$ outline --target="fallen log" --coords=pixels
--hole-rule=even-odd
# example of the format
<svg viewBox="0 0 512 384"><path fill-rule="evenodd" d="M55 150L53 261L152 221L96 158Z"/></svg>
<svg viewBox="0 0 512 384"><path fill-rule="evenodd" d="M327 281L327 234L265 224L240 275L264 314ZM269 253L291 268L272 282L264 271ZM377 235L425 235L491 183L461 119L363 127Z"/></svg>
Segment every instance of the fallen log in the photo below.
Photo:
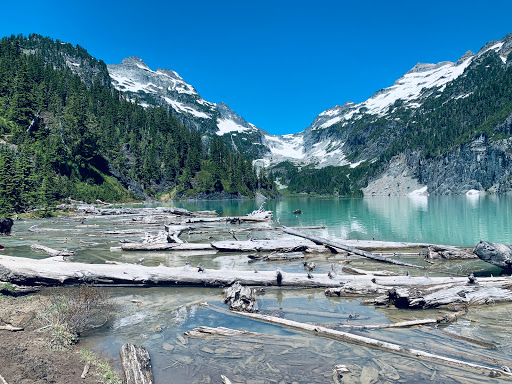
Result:
<svg viewBox="0 0 512 384"><path fill-rule="evenodd" d="M8 384L6 380L0 375L0 383L3 384Z"/></svg>
<svg viewBox="0 0 512 384"><path fill-rule="evenodd" d="M244 330L238 330L222 327L218 327L214 328L205 326L201 326L195 328L192 330L184 332L184 335L188 337L202 337L200 338L209 337L216 337L214 336L221 337L233 336L252 335L257 335L257 333L251 332Z"/></svg>
<svg viewBox="0 0 512 384"><path fill-rule="evenodd" d="M0 281L0 293L1 295L17 297L27 295L32 293L36 293L40 291L40 289L33 287L22 286L8 282Z"/></svg>
<svg viewBox="0 0 512 384"><path fill-rule="evenodd" d="M190 226L176 225L165 225L165 232L167 232L167 241L170 243L177 243L182 244L183 242L179 237L182 233L183 231L188 230L194 229L195 228Z"/></svg>
<svg viewBox="0 0 512 384"><path fill-rule="evenodd" d="M120 354L124 380L123 383L128 384L153 384L154 382L149 353L145 347L126 343L121 347Z"/></svg>
<svg viewBox="0 0 512 384"><path fill-rule="evenodd" d="M121 249L125 251L171 251L206 250L213 250L212 245L203 243L121 243Z"/></svg>
<svg viewBox="0 0 512 384"><path fill-rule="evenodd" d="M25 329L20 327L15 327L10 324L6 324L4 325L0 325L0 330L5 330L13 332L23 331Z"/></svg>
<svg viewBox="0 0 512 384"><path fill-rule="evenodd" d="M351 267L347 266L343 266L342 269L343 272L352 274L361 275L385 276L396 276L399 274L394 272L384 270L378 271L369 271Z"/></svg>
<svg viewBox="0 0 512 384"><path fill-rule="evenodd" d="M390 288L397 287L431 286L443 284L466 284L468 278L458 277L414 277L410 276L394 277L376 277L369 275L340 275L336 274L330 277L324 273L315 273L309 278L306 272L296 273L290 273L282 271L278 268L274 271L232 270L225 270L203 269L203 272L198 272L198 268L187 265L183 267L147 266L132 264L92 264L73 262L61 262L56 267L56 261L52 258L37 260L28 258L0 255L0 281L29 286L95 283L103 285L128 285L143 286L166 285L195 285L217 287L226 287L237 281L244 285L255 286L275 286L331 288L358 285L362 288L381 289L380 294L387 292ZM478 278L479 285L484 286L500 285L504 288L512 283L512 278L508 277Z"/></svg>
<svg viewBox="0 0 512 384"><path fill-rule="evenodd" d="M512 373L500 367L491 367L451 358L435 354L412 348L408 348L398 344L382 341L337 330L334 330L319 326L280 318L271 316L254 313L235 312L242 316L272 324L283 326L312 333L316 335L365 346L403 355L422 360L427 360L460 368L474 370L479 372L483 371L488 374L494 374L498 372L503 376L512 377Z"/></svg>
<svg viewBox="0 0 512 384"><path fill-rule="evenodd" d="M372 329L402 328L407 327L426 325L431 325L444 324L451 323L455 321L466 313L465 311L461 311L454 313L449 313L438 317L434 319L424 319L404 321L394 323L386 324L372 324L368 325L348 324L339 324L335 325L335 328L348 328L357 330Z"/></svg>
<svg viewBox="0 0 512 384"><path fill-rule="evenodd" d="M89 362L88 360L87 363L85 365L82 373L81 376L82 379L85 379L89 371L91 364L90 360Z"/></svg>
<svg viewBox="0 0 512 384"><path fill-rule="evenodd" d="M247 256L252 260L250 261L286 261L292 260L303 259L305 255L301 252L296 252L284 253L278 252L274 252L272 253L267 255L263 255L253 254Z"/></svg>
<svg viewBox="0 0 512 384"><path fill-rule="evenodd" d="M261 240L239 241L216 241L211 243L212 247L222 252L270 252L274 251L287 253L304 251L308 249L320 248L317 245L310 241L298 240L300 241L287 239L285 240Z"/></svg>
<svg viewBox="0 0 512 384"><path fill-rule="evenodd" d="M471 252L466 251L462 248L450 246L436 245L428 245L427 257L430 259L445 259L449 260L462 259L474 259L479 257Z"/></svg>
<svg viewBox="0 0 512 384"><path fill-rule="evenodd" d="M287 227L283 227L283 231L290 234L310 240L317 244L321 244L335 248L341 249L373 260L378 261L399 265L410 267L419 268L424 268L424 267L391 259L381 256L349 246L333 241L315 236L306 234L292 229Z"/></svg>
<svg viewBox="0 0 512 384"><path fill-rule="evenodd" d="M13 283L27 285L54 285L92 283L104 285L133 285L142 286L165 285L196 285L217 287L228 286L237 281L245 285L262 285L267 286L274 285L308 287L332 287L340 285L341 279L330 279L325 275L316 275L312 278L308 278L306 273L287 273L280 271L261 271L257 273L252 271L216 270L202 268L202 272L198 272L198 268L187 266L183 267L147 266L132 264L91 264L70 262L62 263L56 268L55 262L51 258L47 259L37 260L26 258L0 255L0 280Z"/></svg>
<svg viewBox="0 0 512 384"><path fill-rule="evenodd" d="M76 255L74 251L70 251L66 249L57 250L44 246L37 244L33 244L30 249L42 251L52 256L63 256L67 257Z"/></svg>
<svg viewBox="0 0 512 384"><path fill-rule="evenodd" d="M488 242L480 241L473 250L474 255L475 254L482 260L505 270L510 271L512 270L512 247L508 245L497 243Z"/></svg>
<svg viewBox="0 0 512 384"><path fill-rule="evenodd" d="M512 292L510 289L510 282L503 283L498 281L484 284L476 283L460 283L444 284L421 287L397 287L389 289L387 293L374 299L375 305L394 305L398 308L432 308L456 304L471 305L481 305L512 301Z"/></svg>

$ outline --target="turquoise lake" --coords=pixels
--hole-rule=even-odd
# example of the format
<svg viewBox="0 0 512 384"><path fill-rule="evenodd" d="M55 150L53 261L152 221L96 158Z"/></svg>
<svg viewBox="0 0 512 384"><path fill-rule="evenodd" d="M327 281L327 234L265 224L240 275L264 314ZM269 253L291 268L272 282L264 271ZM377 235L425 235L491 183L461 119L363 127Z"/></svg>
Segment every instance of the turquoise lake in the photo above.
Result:
<svg viewBox="0 0 512 384"><path fill-rule="evenodd" d="M329 238L419 242L472 247L482 240L512 244L512 196L441 196L346 198L319 198L301 197L267 200L264 208L274 211L274 218L284 225L291 226L302 226L323 225L327 228L322 235ZM222 215L241 215L258 208L260 203L253 201L191 201L174 204L192 210L196 209L217 210ZM292 214L295 209L300 209L303 213L299 215Z"/></svg>

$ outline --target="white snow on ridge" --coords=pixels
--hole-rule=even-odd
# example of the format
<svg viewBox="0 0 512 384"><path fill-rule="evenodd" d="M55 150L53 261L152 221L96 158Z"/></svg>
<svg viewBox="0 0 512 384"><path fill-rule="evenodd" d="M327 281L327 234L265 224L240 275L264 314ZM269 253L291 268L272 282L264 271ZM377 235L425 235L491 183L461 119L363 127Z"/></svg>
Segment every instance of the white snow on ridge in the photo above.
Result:
<svg viewBox="0 0 512 384"><path fill-rule="evenodd" d="M110 76L114 82L113 84L116 89L123 91L127 91L136 93L142 91L149 93L154 93L147 89L145 85L134 80L130 79L118 74L110 73Z"/></svg>
<svg viewBox="0 0 512 384"><path fill-rule="evenodd" d="M457 64L450 62L445 62L437 64L419 64L396 81L394 85L379 92L374 95L369 99L360 105L368 108L368 112L377 115L384 115L388 110L389 106L393 105L398 99L405 101L409 101L419 98L424 88L429 88L440 87L455 79L461 75L471 62L473 57L469 57L463 63Z"/></svg>
<svg viewBox="0 0 512 384"><path fill-rule="evenodd" d="M217 124L219 131L215 133L220 136L221 136L227 133L234 132L244 132L250 130L250 128L244 127L243 126L238 124L232 120L224 119L219 119L217 120Z"/></svg>
<svg viewBox="0 0 512 384"><path fill-rule="evenodd" d="M210 119L211 117L205 113L197 110L191 107L172 99L168 98L169 97L164 97L164 100L173 107L176 111L189 113L197 117L206 119Z"/></svg>
<svg viewBox="0 0 512 384"><path fill-rule="evenodd" d="M459 77L470 64L475 56L472 55L467 57L464 61L455 63L447 61L436 64L418 64L395 82L392 86L377 92L367 100L359 104L348 103L343 107L336 107L325 111L321 113L312 125L312 129L320 129L329 127L344 120L349 120L364 107L366 113L381 116L385 115L396 101L400 99L410 108L416 108L421 104L414 101L420 98L424 89L440 87L441 91L446 87L446 84ZM501 47L502 43L499 43L490 48L497 50Z"/></svg>

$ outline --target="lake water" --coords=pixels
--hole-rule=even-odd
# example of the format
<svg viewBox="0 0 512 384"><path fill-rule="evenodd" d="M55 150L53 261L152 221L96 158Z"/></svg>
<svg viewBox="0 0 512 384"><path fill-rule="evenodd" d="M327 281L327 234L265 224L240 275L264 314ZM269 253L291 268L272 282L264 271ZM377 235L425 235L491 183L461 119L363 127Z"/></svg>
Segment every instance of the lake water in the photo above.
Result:
<svg viewBox="0 0 512 384"><path fill-rule="evenodd" d="M85 347L110 356L117 362L121 344L128 342L145 345L151 353L156 383L221 383L220 374L226 375L234 383L333 383L331 368L337 364L346 364L351 370L339 382L477 383L491 379L483 375L319 337L239 317L230 313L222 302L222 289L190 287L157 287L153 288L109 288L116 310L111 322L102 328L88 333L80 342ZM287 226L325 226L325 229L310 231L320 236L341 239L370 239L392 241L424 242L471 247L481 240L511 243L512 196L488 196L473 198L461 197L445 197L345 199L341 198L291 198L267 201L264 208L274 210L275 219ZM3 254L43 259L46 255L32 251L29 245L37 243L54 248L66 247L77 251L75 261L102 263L106 260L133 262L144 256L146 265L182 266L187 259L193 266L200 262L207 268L226 269L274 269L278 266L287 271L303 272L302 262L272 263L249 263L246 254L215 254L211 251L174 253L163 252L145 253L110 251L123 239L139 240L142 234L111 234L112 230L162 230L160 226L147 227L128 218L99 217L86 219L83 223L71 217L16 222L13 236L0 239L5 248ZM356 333L451 357L493 366L512 365L512 342L508 334L512 324L512 305L496 305L472 308L464 318L449 326L406 329L360 331ZM259 309L293 320L326 324L374 324L437 317L447 309L414 311L361 306L361 298L327 298L321 289L293 290L267 288L259 298ZM172 204L192 210L217 210L221 216L243 215L259 207L259 201L191 201ZM246 329L257 334L252 336L198 339L184 337L182 333L200 325ZM437 262L428 273L466 274L473 271L483 274L498 273L498 269L479 261L465 262ZM497 344L497 349L486 348L455 338L451 334ZM325 272L335 260L323 256L314 259L318 265L317 271ZM215 239L230 239L228 224L220 224ZM366 268L390 269L406 273L397 267L362 261ZM253 238L276 237L276 231L252 231ZM193 242L201 240L199 236L183 234L182 239ZM48 232L29 232L28 227L35 225ZM417 262L418 256L412 256L406 261ZM294 209L302 209L302 215L293 214Z"/></svg>
<svg viewBox="0 0 512 384"><path fill-rule="evenodd" d="M275 217L281 224L289 226L301 226L322 225L327 226L323 236L344 239L356 239L417 242L464 246L474 246L481 240L512 244L512 196L480 196L441 196L346 198L318 198L300 197L275 200L270 200L265 203L265 208L274 211ZM178 202L177 205L190 209L214 209L225 215L237 215L244 214L258 208L259 203L254 201L200 201L198 202ZM299 215L292 214L295 209L300 209L303 213Z"/></svg>

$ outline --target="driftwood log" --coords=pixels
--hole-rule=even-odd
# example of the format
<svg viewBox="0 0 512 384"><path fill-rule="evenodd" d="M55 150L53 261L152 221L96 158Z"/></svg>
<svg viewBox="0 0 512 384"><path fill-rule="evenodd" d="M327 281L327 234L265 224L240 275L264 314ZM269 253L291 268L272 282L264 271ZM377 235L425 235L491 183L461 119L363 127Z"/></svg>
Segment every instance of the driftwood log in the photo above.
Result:
<svg viewBox="0 0 512 384"><path fill-rule="evenodd" d="M379 349L423 360L427 360L443 364L454 366L465 369L469 369L488 374L500 374L508 377L512 377L512 373L500 367L493 367L476 364L435 354L412 348L408 348L398 344L382 341L367 337L331 329L316 325L313 325L262 314L241 312L235 312L242 316L272 324L288 327L295 329L312 333L316 335L342 341Z"/></svg>
<svg viewBox="0 0 512 384"><path fill-rule="evenodd" d="M142 346L125 343L120 350L120 355L124 378L123 383L128 384L152 384L154 383L150 357L146 348Z"/></svg>
<svg viewBox="0 0 512 384"><path fill-rule="evenodd" d="M210 337L224 337L231 336L252 335L256 335L257 333L252 332L244 330L238 330L222 327L216 327L216 328L204 326L200 326L195 328L192 330L184 332L184 335L188 337L197 337L201 338Z"/></svg>
<svg viewBox="0 0 512 384"><path fill-rule="evenodd" d="M508 271L512 271L512 246L507 245L498 243L480 241L476 246L473 251L480 259Z"/></svg>
<svg viewBox="0 0 512 384"><path fill-rule="evenodd" d="M283 227L283 231L289 234L308 239L317 244L322 244L331 247L341 249L348 252L371 259L377 261L410 267L417 268L423 268L423 267L391 259L349 246L342 244L338 242L322 238L316 236L303 233L287 227Z"/></svg>
<svg viewBox="0 0 512 384"><path fill-rule="evenodd" d="M469 252L464 249L459 247L438 245L428 245L427 257L430 259L445 259L449 260L462 259L474 259L479 257L472 252Z"/></svg>
<svg viewBox="0 0 512 384"><path fill-rule="evenodd" d="M168 251L203 250L211 250L215 249L209 244L201 243L176 243L163 242L161 243L125 243L121 244L121 249L125 251Z"/></svg>
<svg viewBox="0 0 512 384"><path fill-rule="evenodd" d="M396 287L388 290L386 294L378 297L374 299L374 304L379 305L387 305L392 304L399 308L430 308L456 304L471 305L477 305L492 304L512 301L511 280L498 278L490 280L484 281L480 279L472 283L470 278L467 283L448 283L421 287L417 286L413 287Z"/></svg>
<svg viewBox="0 0 512 384"><path fill-rule="evenodd" d="M397 276L398 274L399 273L383 270L370 271L351 267L349 266L344 265L341 270L346 273L358 275L363 275L384 276Z"/></svg>
<svg viewBox="0 0 512 384"><path fill-rule="evenodd" d="M323 248L324 247L319 247L313 242L306 240L299 240L287 239L285 240L261 240L239 241L216 241L211 243L212 247L222 252L270 252L275 251L283 253L284 252L299 252L311 249Z"/></svg>
<svg viewBox="0 0 512 384"><path fill-rule="evenodd" d="M69 262L58 263L59 258L52 258L37 260L26 258L0 255L0 281L4 281L24 285L56 285L90 283L105 285L127 285L142 286L165 285L195 285L219 287L223 287L233 284L236 280L245 285L274 285L308 287L332 287L339 286L342 281L338 279L331 279L326 275L317 274L312 278L308 278L306 273L287 273L280 271L261 271L257 273L253 271L219 270L205 269L200 273L197 268L190 266L181 267L147 266L132 264L92 264Z"/></svg>
<svg viewBox="0 0 512 384"><path fill-rule="evenodd" d="M288 253L276 252L272 252L271 254L266 255L252 254L247 256L253 261L261 260L262 261L286 261L302 259L304 258L304 254L301 252L292 252Z"/></svg>
<svg viewBox="0 0 512 384"><path fill-rule="evenodd" d="M0 293L1 295L17 297L20 296L29 295L27 294L35 293L40 291L41 290L35 287L22 286L15 284L9 283L2 281L0 281Z"/></svg>
<svg viewBox="0 0 512 384"><path fill-rule="evenodd" d="M57 250L44 246L37 244L33 244L32 246L31 244L31 249L38 251L41 251L45 252L51 256L74 256L75 252L74 251L70 251L66 249Z"/></svg>

